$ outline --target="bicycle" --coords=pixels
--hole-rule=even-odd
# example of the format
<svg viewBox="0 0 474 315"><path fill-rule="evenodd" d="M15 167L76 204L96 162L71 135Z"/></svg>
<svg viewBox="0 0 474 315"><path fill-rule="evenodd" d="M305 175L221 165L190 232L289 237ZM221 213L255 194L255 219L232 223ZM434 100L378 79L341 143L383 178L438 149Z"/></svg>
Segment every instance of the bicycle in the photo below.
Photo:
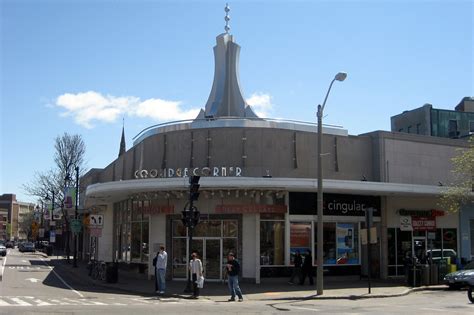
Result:
<svg viewBox="0 0 474 315"><path fill-rule="evenodd" d="M90 260L92 261L89 264L89 275L95 280L100 280L105 281L106 279L106 263L103 261Z"/></svg>

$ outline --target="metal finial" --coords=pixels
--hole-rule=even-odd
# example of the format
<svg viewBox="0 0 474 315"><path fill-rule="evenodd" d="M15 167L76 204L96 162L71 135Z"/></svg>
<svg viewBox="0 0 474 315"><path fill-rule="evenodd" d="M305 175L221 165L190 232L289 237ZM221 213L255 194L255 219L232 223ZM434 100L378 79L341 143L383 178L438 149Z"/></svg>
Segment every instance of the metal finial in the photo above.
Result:
<svg viewBox="0 0 474 315"><path fill-rule="evenodd" d="M225 8L226 9L224 9L226 13L225 18L224 18L226 22L226 24L224 28L227 35L229 33L230 29L229 23L230 19L230 16L228 14L230 10L230 8L227 2Z"/></svg>

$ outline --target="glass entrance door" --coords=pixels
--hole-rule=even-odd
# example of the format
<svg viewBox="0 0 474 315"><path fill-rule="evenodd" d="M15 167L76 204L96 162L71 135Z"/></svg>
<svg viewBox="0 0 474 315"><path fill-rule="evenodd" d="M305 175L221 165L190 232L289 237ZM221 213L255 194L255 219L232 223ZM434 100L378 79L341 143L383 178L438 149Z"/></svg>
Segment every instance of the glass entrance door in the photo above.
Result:
<svg viewBox="0 0 474 315"><path fill-rule="evenodd" d="M196 250L199 252L202 263L203 263L204 277L209 280L219 280L222 278L220 265L221 266L222 249L221 238L193 238L191 246L191 250Z"/></svg>

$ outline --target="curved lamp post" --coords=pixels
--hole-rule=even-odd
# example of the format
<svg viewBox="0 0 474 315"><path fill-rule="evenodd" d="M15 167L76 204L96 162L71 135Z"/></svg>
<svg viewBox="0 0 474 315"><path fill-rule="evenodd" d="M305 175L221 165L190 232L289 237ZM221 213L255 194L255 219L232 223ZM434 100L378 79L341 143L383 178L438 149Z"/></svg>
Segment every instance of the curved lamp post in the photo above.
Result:
<svg viewBox="0 0 474 315"><path fill-rule="evenodd" d="M318 121L317 123L318 127L318 142L317 167L318 177L317 200L317 280L317 295L323 295L323 195L322 152L322 121L323 111L329 94L333 84L336 81L344 81L348 74L344 72L338 72L330 84L322 106L318 105L317 117Z"/></svg>

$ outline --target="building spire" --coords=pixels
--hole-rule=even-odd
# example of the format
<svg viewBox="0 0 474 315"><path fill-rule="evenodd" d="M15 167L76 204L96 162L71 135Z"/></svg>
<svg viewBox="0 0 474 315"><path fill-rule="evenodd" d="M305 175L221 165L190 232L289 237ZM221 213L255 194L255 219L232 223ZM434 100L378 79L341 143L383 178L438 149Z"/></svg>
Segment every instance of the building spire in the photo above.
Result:
<svg viewBox="0 0 474 315"><path fill-rule="evenodd" d="M120 144L120 148L118 156L120 157L122 155L126 152L125 133L124 135L124 117L123 119L123 123L121 139Z"/></svg>
<svg viewBox="0 0 474 315"><path fill-rule="evenodd" d="M225 8L226 9L224 9L226 13L225 18L224 18L226 23L225 27L224 27L226 35L227 34L229 34L230 28L229 24L230 18L230 16L228 14L230 10L230 8L227 2Z"/></svg>
<svg viewBox="0 0 474 315"><path fill-rule="evenodd" d="M230 8L227 3L224 9L226 13L225 18L226 24L224 28L226 32L217 36L214 51L215 68L212 88L204 110L201 110L196 119L204 119L226 117L258 118L251 108L246 102L244 98L240 87L239 70L239 62L240 46L234 42L233 35L229 34L230 28L229 24L230 18L229 14Z"/></svg>

